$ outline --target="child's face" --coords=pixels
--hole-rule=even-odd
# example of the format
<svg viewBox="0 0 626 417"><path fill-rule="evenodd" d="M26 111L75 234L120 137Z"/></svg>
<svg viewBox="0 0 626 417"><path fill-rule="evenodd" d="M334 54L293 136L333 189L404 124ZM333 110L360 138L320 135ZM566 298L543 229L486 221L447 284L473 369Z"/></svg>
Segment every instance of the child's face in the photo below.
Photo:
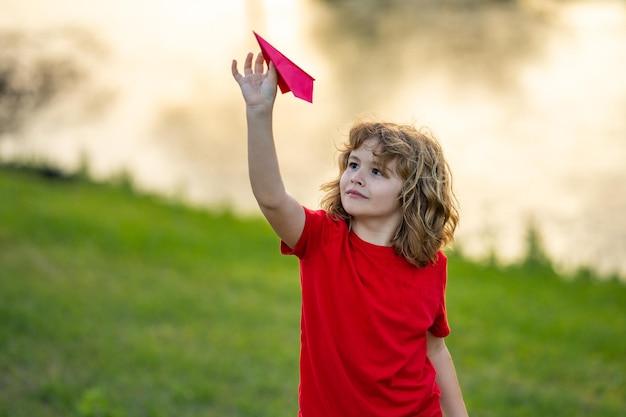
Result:
<svg viewBox="0 0 626 417"><path fill-rule="evenodd" d="M400 222L402 216L399 198L404 181L397 175L395 160L388 163L386 167L380 165L374 153L378 145L378 138L369 138L361 146L350 153L347 166L340 179L340 188L341 200L344 210L356 219L375 218L379 220Z"/></svg>

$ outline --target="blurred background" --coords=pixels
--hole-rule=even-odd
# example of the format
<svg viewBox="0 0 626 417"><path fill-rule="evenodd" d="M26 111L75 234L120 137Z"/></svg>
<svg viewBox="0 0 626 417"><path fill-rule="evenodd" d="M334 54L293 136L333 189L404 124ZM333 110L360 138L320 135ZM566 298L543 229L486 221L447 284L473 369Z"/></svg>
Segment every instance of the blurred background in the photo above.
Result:
<svg viewBox="0 0 626 417"><path fill-rule="evenodd" d="M457 239L464 253L480 258L493 253L504 262L520 258L529 223L540 229L547 254L563 271L588 265L602 274L626 274L626 49L626 1L470 0L235 0L219 2L188 0L79 0L0 0L0 160L43 163L68 172L84 169L95 179L107 179L124 172L138 189L165 195L197 206L229 208L238 213L257 213L247 179L243 99L229 71L233 57L242 62L247 52L259 50L251 31L255 30L316 79L313 105L286 95L277 99L275 123L276 140L287 188L304 204L316 208L320 197L319 185L336 175L335 145L343 140L355 116L374 114L395 121L428 126L443 144L455 177L455 188L463 213Z"/></svg>

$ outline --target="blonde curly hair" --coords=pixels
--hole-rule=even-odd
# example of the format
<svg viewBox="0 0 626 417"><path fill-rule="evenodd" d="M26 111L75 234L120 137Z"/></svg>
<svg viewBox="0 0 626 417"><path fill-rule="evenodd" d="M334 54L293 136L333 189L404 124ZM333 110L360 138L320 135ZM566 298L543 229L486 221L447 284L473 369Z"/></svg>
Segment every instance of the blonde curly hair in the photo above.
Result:
<svg viewBox="0 0 626 417"><path fill-rule="evenodd" d="M402 220L393 237L392 244L397 253L418 267L424 267L437 261L439 250L453 242L455 228L459 220L458 203L453 193L451 173L440 143L427 131L417 129L413 126L379 121L357 121L350 130L348 140L339 150L339 174L337 178L322 185L320 189L326 193L321 202L321 207L332 217L346 221L350 227L352 217L344 209L341 202L340 187L340 179L347 167L350 153L360 147L367 139L376 138L379 143L376 154L379 163L385 167L392 160L396 161L396 172L404 182L399 200L402 211Z"/></svg>

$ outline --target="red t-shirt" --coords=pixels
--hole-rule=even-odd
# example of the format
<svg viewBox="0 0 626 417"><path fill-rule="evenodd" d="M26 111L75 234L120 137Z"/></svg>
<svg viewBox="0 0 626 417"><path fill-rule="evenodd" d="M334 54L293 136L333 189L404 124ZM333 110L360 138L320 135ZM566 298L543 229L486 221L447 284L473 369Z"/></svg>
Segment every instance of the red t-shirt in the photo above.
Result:
<svg viewBox="0 0 626 417"><path fill-rule="evenodd" d="M426 332L430 330L438 338L450 334L445 311L446 259L441 251L435 265L419 268L397 255L392 247L377 246L366 242L350 231L344 221L331 220L325 212L305 209L306 221L302 236L293 249L281 242L281 253L296 255L300 261L302 297L300 377L299 400L299 417L427 417L442 416L439 401L440 392L435 381L435 370L427 357Z"/></svg>

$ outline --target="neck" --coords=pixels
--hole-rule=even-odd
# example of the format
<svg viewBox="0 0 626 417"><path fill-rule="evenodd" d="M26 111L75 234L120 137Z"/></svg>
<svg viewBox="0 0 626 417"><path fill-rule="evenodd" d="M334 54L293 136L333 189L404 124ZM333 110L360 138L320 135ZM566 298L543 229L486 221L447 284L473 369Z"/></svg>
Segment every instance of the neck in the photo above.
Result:
<svg viewBox="0 0 626 417"><path fill-rule="evenodd" d="M397 221L393 222L388 221L384 222L373 220L369 220L369 221L361 219L358 220L353 218L351 224L351 230L362 240L369 243L380 246L392 246L392 240L399 224Z"/></svg>

